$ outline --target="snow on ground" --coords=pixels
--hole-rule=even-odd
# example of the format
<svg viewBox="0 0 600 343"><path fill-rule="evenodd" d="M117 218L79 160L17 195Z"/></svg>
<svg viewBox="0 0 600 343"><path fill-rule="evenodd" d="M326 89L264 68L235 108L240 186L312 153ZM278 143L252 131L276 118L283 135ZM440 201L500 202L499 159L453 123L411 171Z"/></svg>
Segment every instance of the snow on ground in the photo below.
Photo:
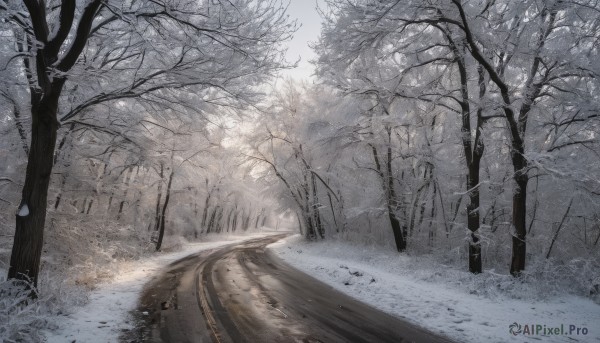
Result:
<svg viewBox="0 0 600 343"><path fill-rule="evenodd" d="M471 286L438 277L428 277L427 274L447 275L432 268L416 270L414 257L400 255L391 251L382 252L370 247L359 247L340 242L305 242L297 235L269 246L280 258L300 270L353 297L400 318L460 342L600 342L600 306L589 299L568 295L550 297L544 300L526 293L522 300L491 292L474 293ZM523 335L527 330L531 331L531 325L539 325L539 335ZM562 335L555 335L554 329L550 333L549 328L559 327L563 324ZM462 279L491 277L485 273L477 276L469 275ZM570 336L571 325L576 327ZM457 275L468 272L455 271ZM544 325L548 334L543 335ZM516 334L510 332L510 325Z"/></svg>
<svg viewBox="0 0 600 343"><path fill-rule="evenodd" d="M183 246L182 250L176 252L159 254L146 258L129 262L119 267L119 274L107 283L101 284L91 292L88 303L74 312L57 321L58 330L46 331L47 343L56 343L74 342L78 343L99 342L105 343L118 342L118 338L121 332L132 329L133 325L129 317L128 312L136 308L139 294L146 283L165 266L188 255L242 241L282 232L265 231L261 232L243 235L223 235L211 237L215 241L196 243L189 243Z"/></svg>

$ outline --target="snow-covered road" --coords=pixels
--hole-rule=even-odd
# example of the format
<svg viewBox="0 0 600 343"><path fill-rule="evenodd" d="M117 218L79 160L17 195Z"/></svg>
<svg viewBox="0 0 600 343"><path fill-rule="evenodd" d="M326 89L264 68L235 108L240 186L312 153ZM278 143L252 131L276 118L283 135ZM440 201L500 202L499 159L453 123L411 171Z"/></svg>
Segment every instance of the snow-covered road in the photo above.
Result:
<svg viewBox="0 0 600 343"><path fill-rule="evenodd" d="M405 342L447 343L448 339L438 336L400 319L386 314L341 293L288 265L272 254L264 250L265 246L285 236L277 236L252 240L205 253L190 256L170 265L146 287L142 295L142 310L149 313L146 320L148 329L142 336L149 341L178 342L364 342Z"/></svg>

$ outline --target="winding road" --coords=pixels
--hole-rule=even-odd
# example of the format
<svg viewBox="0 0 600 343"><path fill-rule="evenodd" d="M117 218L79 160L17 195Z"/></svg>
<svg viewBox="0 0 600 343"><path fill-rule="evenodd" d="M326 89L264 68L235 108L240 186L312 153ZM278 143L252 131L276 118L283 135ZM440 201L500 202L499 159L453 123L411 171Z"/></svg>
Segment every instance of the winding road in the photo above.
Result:
<svg viewBox="0 0 600 343"><path fill-rule="evenodd" d="M260 238L189 256L171 264L164 272L149 283L142 294L140 311L147 313L142 341L148 342L348 342L450 342L446 338L435 335L355 300L335 290L331 287L285 264L265 248L269 244L285 237L285 234Z"/></svg>

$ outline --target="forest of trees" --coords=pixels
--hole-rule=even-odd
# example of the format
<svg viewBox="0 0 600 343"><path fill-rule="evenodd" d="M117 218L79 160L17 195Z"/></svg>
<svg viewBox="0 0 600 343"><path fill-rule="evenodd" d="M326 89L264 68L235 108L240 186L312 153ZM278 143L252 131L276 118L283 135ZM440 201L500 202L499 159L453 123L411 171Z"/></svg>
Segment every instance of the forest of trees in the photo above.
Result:
<svg viewBox="0 0 600 343"><path fill-rule="evenodd" d="M196 1L127 1L26 0L22 2L0 1L0 101L2 138L0 142L0 227L2 238L2 267L8 269L8 277L37 285L43 250L50 265L62 269L136 254L151 245L160 250L165 234L195 238L202 233L228 231L263 225L274 204L263 198L257 185L246 181L247 170L236 166L235 156L221 148L228 139L226 129L240 121L237 112L261 100L260 86L286 65L282 43L290 38L296 26L285 13L285 6L278 0Z"/></svg>
<svg viewBox="0 0 600 343"><path fill-rule="evenodd" d="M483 0L479 1L451 0L326 0L320 39L312 45L317 55L315 82L275 79L280 71L293 66L284 59L285 45L298 26L286 13L286 4L276 0L140 0L126 1L26 0L19 2L0 0L0 267L8 270L8 277L37 284L41 268L62 269L119 258L132 258L144 250L160 250L165 239L198 239L205 234L257 228L292 214L295 225L308 240L343 239L414 254L459 255L462 267L477 275L489 267L519 277L531 262L599 264L600 248L600 79L600 2L593 0Z"/></svg>
<svg viewBox="0 0 600 343"><path fill-rule="evenodd" d="M263 116L248 141L248 156L264 166L266 179L280 181L280 188L297 212L301 229L308 239L332 237L382 244L393 242L396 250L417 253L441 253L457 250L472 273L481 273L485 267L521 275L529 262L553 259L558 263L581 259L597 266L600 238L600 149L599 142L600 4L596 1L420 1L360 1L330 0L323 11L324 23L319 41L314 44L318 81L316 85L285 83L272 98L271 115Z"/></svg>

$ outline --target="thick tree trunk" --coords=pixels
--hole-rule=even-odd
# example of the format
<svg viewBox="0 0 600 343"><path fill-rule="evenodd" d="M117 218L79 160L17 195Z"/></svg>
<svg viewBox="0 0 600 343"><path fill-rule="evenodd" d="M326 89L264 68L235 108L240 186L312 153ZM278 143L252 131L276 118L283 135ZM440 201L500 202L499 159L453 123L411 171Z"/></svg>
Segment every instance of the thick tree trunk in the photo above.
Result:
<svg viewBox="0 0 600 343"><path fill-rule="evenodd" d="M313 216L315 224L316 230L321 238L324 239L325 237L325 231L322 222L319 207L319 202L318 198L317 187L315 177L313 173L311 173L311 180L312 190L313 202L312 206L313 210Z"/></svg>
<svg viewBox="0 0 600 343"><path fill-rule="evenodd" d="M309 215L305 213L304 218L306 229L306 237L311 240L317 239L316 238L316 236L313 224L311 219Z"/></svg>
<svg viewBox="0 0 600 343"><path fill-rule="evenodd" d="M405 229L401 226L399 221L395 214L394 202L395 200L395 192L393 189L393 180L390 174L387 178L383 171L377 150L375 146L371 144L371 148L377 172L381 180L383 188L386 194L386 200L388 215L395 241L396 248L398 252L403 252L406 248L406 238ZM386 166L387 172L391 174L391 163L389 160ZM387 153L391 155L391 146Z"/></svg>
<svg viewBox="0 0 600 343"><path fill-rule="evenodd" d="M512 247L513 245L512 260L510 270L511 275L515 276L519 276L524 269L525 271L526 249L526 202L528 178L526 171L523 171L523 168L519 168L519 170L515 172L515 188L513 196L513 215L512 222L513 228Z"/></svg>
<svg viewBox="0 0 600 343"><path fill-rule="evenodd" d="M66 80L62 74L71 69L86 45L94 18L99 8L103 3L99 0L94 0L87 5L81 14L75 35L70 46L66 51L60 63L55 64L61 47L71 30L75 9L75 2L63 2L60 15L60 24L50 40L44 2L30 1L25 2L31 21L37 47L35 54L35 69L37 85L30 87L32 121L31 142L21 202L17 213L15 232L8 278L28 280L37 286L41 256L49 186L57 137L58 121L57 115L59 98ZM28 78L33 74L33 68L28 57L24 59L26 73Z"/></svg>
<svg viewBox="0 0 600 343"><path fill-rule="evenodd" d="M32 129L30 150L28 158L28 162L22 194L22 199L16 217L16 226L8 276L9 279L29 280L36 287L37 285L43 241L44 226L46 215L47 199L57 135L58 124L56 119L60 86L58 92L49 92L39 104L32 106Z"/></svg>
<svg viewBox="0 0 600 343"><path fill-rule="evenodd" d="M481 249L479 233L480 223L480 199L479 184L480 156L474 155L471 163L468 167L469 173L467 180L467 186L469 198L469 204L467 204L467 222L468 228L471 233L471 239L469 242L469 271L472 273L477 274L482 272L482 268Z"/></svg>
<svg viewBox="0 0 600 343"><path fill-rule="evenodd" d="M225 224L226 226L226 231L229 232L232 230L232 214L233 214L235 210L232 208L231 208L227 216L227 219Z"/></svg>
<svg viewBox="0 0 600 343"><path fill-rule="evenodd" d="M260 220L260 214L258 214L256 218L255 224L254 227L255 229L258 228L259 218Z"/></svg>
<svg viewBox="0 0 600 343"><path fill-rule="evenodd" d="M212 232L212 229L214 225L216 215L219 209L219 206L216 206L212 211L210 217L210 219L206 228L206 233L208 233ZM243 221L243 216L242 219Z"/></svg>
<svg viewBox="0 0 600 343"><path fill-rule="evenodd" d="M159 229L161 216L160 215L160 204L162 196L162 190L164 178L164 166L162 162L160 165L160 174L159 172L160 180L158 186L157 198L155 210L154 227L154 231L158 231Z"/></svg>
<svg viewBox="0 0 600 343"><path fill-rule="evenodd" d="M236 210L236 212L233 218L232 228L232 232L235 232L237 230L238 222L239 211Z"/></svg>
<svg viewBox="0 0 600 343"><path fill-rule="evenodd" d="M327 194L330 205L330 207L334 224L334 225L336 229L336 233L339 233L339 228L336 217L331 195L328 191Z"/></svg>
<svg viewBox="0 0 600 343"><path fill-rule="evenodd" d="M463 53L457 45L453 42L452 38L448 35L451 46L457 59L457 65L460 73L462 101L460 105L461 109L462 125L461 130L463 147L466 159L467 169L468 173L467 178L467 190L469 198L469 202L467 205L467 224L468 228L471 233L471 239L469 242L469 272L476 274L481 273L482 269L480 235L480 194L479 190L480 176L480 161L483 155L484 145L481 139L481 132L483 124L482 113L483 109L480 105L477 110L476 134L473 139L471 135L471 116L470 99L468 89L468 77L466 63ZM486 81L483 67L480 64L477 69L478 73L479 99L480 104L482 103L486 92Z"/></svg>
<svg viewBox="0 0 600 343"><path fill-rule="evenodd" d="M299 231L301 235L304 235L304 232L302 223L301 219L301 215L297 214L299 213L296 214L297 218L299 227L298 226L299 230ZM600 238L600 233L599 236Z"/></svg>
<svg viewBox="0 0 600 343"><path fill-rule="evenodd" d="M217 217L215 221L215 232L220 233L222 230L222 221L224 209L221 206L218 212Z"/></svg>
<svg viewBox="0 0 600 343"><path fill-rule="evenodd" d="M305 172L304 179L304 184L302 185L304 196L304 201L303 216L306 223L306 238L313 241L317 237L315 228L313 224L313 221L311 217L310 204L310 195L309 191L308 178Z"/></svg>
<svg viewBox="0 0 600 343"><path fill-rule="evenodd" d="M392 167L392 154L391 129L388 125L386 129L388 137L387 155L386 164L386 171L388 194L388 211L393 232L396 246L398 252L402 252L406 250L407 245L406 236L406 228L401 226L396 214L398 202L395 189Z"/></svg>
<svg viewBox="0 0 600 343"><path fill-rule="evenodd" d="M437 215L436 208L436 197L438 192L437 191L437 184L434 180L434 182L432 182L433 186L433 193L431 199L431 208L429 224L429 243L428 243L430 247L433 247L435 243L436 233L437 226L435 222L435 219Z"/></svg>
<svg viewBox="0 0 600 343"><path fill-rule="evenodd" d="M243 228L244 231L248 230L249 226L249 223L251 218L251 214L250 213L245 217L244 221Z"/></svg>
<svg viewBox="0 0 600 343"><path fill-rule="evenodd" d="M395 244L398 252L402 252L407 249L406 248L406 241L402 231L403 231L399 221L393 213L392 211L388 211L390 223L391 223L393 234L394 234Z"/></svg>
<svg viewBox="0 0 600 343"><path fill-rule="evenodd" d="M130 185L133 179L137 177L139 173L139 166L137 167L137 171L134 178L133 168L135 167L131 166L128 170L128 175L126 172L124 179L125 188L123 196L123 198L120 203L118 213L116 219L119 220L123 212L125 203L127 202L128 193L130 188Z"/></svg>
<svg viewBox="0 0 600 343"><path fill-rule="evenodd" d="M163 237L164 239L165 225L166 213L167 207L169 203L170 198L170 194L174 173L173 169L171 169L167 186L166 194L165 195L165 200L162 209L160 220L159 234L156 247L156 251L159 251L162 245Z"/></svg>
<svg viewBox="0 0 600 343"><path fill-rule="evenodd" d="M206 228L207 227L205 227L207 223L209 206L210 201L211 193L208 193L206 198L205 200L205 204L203 210L202 220L201 222L202 232L204 232Z"/></svg>

